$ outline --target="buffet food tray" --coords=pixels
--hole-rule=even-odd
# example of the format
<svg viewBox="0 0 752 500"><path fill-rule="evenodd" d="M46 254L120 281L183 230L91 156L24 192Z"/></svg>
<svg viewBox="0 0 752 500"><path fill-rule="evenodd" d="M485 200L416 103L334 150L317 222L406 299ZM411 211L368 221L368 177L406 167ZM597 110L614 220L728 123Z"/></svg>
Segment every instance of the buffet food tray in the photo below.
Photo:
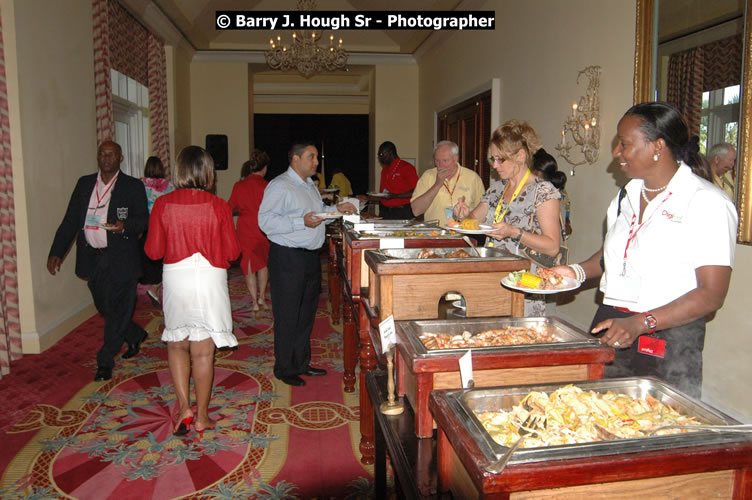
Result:
<svg viewBox="0 0 752 500"><path fill-rule="evenodd" d="M504 317L502 318L491 318L456 320L424 320L402 321L397 323L398 329L402 331L405 341L408 342L417 356L428 357L462 353L468 349L475 353L497 353L539 350L551 350L594 347L599 348L603 347L599 341L576 327L560 319L553 317ZM421 334L429 332L433 333L458 335L466 331L475 334L488 330L507 328L511 326L520 326L530 328L543 328L557 339L553 342L519 345L480 347L471 347L436 349L428 349L419 338Z"/></svg>
<svg viewBox="0 0 752 500"><path fill-rule="evenodd" d="M510 464L517 464L564 459L577 459L599 456L718 444L752 440L752 434L714 432L708 431L693 431L685 433L638 438L534 448L518 448L510 458ZM447 391L448 405L467 429L489 461L494 461L509 449L495 442L476 417L475 412L506 410L519 403L531 391L551 393L567 383L543 384L485 389ZM701 423L713 425L732 425L738 422L716 410L678 391L662 381L649 377L633 377L635 378L608 379L573 382L583 390L604 393L610 391L640 398L649 394L664 404L671 406L682 414L694 417Z"/></svg>
<svg viewBox="0 0 752 500"><path fill-rule="evenodd" d="M467 262L501 260L519 260L520 258L501 248L473 247L448 247L446 248L430 248L386 249L370 250L374 256L376 261L380 263L404 263L409 262L414 263L437 262ZM468 253L471 257L447 258L446 255L450 253L458 250L462 250ZM425 250L429 250L441 258L418 258L418 255Z"/></svg>
<svg viewBox="0 0 752 500"><path fill-rule="evenodd" d="M434 239L438 238L447 239L457 239L462 240L463 235L455 232L433 226L422 228L417 228L410 226L406 226L398 229L378 228L368 231L358 231L352 230L352 234L355 239L366 240L373 240L387 238L429 239Z"/></svg>
<svg viewBox="0 0 752 500"><path fill-rule="evenodd" d="M434 223L419 222L409 219L369 219L360 222L360 224L373 224L375 228L389 227L392 228L402 228L407 226L421 228L433 227L438 228L438 224ZM354 226L354 223L347 221L343 223L350 226Z"/></svg>

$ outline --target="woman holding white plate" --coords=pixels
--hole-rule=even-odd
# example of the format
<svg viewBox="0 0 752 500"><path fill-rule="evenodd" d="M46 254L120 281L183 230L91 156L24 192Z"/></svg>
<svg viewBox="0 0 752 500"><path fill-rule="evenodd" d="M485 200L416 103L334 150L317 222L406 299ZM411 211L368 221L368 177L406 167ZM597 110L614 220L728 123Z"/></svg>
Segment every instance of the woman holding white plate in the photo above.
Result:
<svg viewBox="0 0 752 500"><path fill-rule="evenodd" d="M461 200L454 208L455 219L474 218L485 224L492 225L494 230L488 232L485 246L504 248L514 254L521 255L521 244L546 255L554 256L559 252L561 231L559 219L559 207L560 193L551 183L533 175L530 170L534 154L541 148L541 142L536 132L526 121L510 120L496 129L490 138L489 161L501 179L493 183L482 197L480 203L472 210ZM525 296L525 316L542 316L545 312L545 301Z"/></svg>

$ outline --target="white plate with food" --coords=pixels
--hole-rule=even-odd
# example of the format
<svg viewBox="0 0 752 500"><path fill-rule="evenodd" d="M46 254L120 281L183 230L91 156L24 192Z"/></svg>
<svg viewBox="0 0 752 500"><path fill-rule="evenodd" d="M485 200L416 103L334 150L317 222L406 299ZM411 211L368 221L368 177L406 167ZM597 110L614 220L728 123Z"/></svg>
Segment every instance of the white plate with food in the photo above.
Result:
<svg viewBox="0 0 752 500"><path fill-rule="evenodd" d="M333 193L339 191L339 188L326 188L324 189L320 189L320 192L325 193Z"/></svg>
<svg viewBox="0 0 752 500"><path fill-rule="evenodd" d="M511 273L501 280L501 284L506 287L517 291L534 294L552 294L574 290L580 287L582 284L573 278L561 276L546 269L538 269L536 274L525 271L520 271ZM537 288L543 286L546 288Z"/></svg>
<svg viewBox="0 0 752 500"><path fill-rule="evenodd" d="M390 193L382 192L368 192L366 193L368 196L375 197L382 197L384 198L388 196L389 194Z"/></svg>
<svg viewBox="0 0 752 500"><path fill-rule="evenodd" d="M340 212L322 212L318 213L314 213L313 216L319 218L329 219L342 217L344 214Z"/></svg>
<svg viewBox="0 0 752 500"><path fill-rule="evenodd" d="M445 229L454 231L463 234L475 235L486 234L495 230L494 226L484 224L480 224L478 229L465 229L460 226L449 226L451 225L440 226Z"/></svg>

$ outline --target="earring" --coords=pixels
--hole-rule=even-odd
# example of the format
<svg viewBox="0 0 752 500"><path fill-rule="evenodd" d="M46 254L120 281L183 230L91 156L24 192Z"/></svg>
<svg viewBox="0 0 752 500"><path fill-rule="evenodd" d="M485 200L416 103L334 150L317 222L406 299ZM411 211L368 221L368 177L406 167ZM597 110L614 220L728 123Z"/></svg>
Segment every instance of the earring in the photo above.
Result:
<svg viewBox="0 0 752 500"><path fill-rule="evenodd" d="M656 163L659 159L660 155L659 153L655 153L653 156L653 159Z"/></svg>

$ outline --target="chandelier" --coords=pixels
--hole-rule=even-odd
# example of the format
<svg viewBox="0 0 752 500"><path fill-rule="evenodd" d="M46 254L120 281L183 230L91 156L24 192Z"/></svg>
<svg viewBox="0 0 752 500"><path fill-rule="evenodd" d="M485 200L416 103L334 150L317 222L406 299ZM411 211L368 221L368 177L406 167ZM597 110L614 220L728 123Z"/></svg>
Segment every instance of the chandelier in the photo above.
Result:
<svg viewBox="0 0 752 500"><path fill-rule="evenodd" d="M296 70L307 78L316 72L327 71L333 71L346 68L348 54L342 47L343 40L339 38L337 44L333 35L329 35L329 47L321 47L318 43L321 37L321 31L300 29L292 31L292 41L290 46L283 44L280 36L270 39L270 49L265 52L265 57L269 68L285 71ZM299 11L305 11L316 10L316 0L298 0L297 7Z"/></svg>

